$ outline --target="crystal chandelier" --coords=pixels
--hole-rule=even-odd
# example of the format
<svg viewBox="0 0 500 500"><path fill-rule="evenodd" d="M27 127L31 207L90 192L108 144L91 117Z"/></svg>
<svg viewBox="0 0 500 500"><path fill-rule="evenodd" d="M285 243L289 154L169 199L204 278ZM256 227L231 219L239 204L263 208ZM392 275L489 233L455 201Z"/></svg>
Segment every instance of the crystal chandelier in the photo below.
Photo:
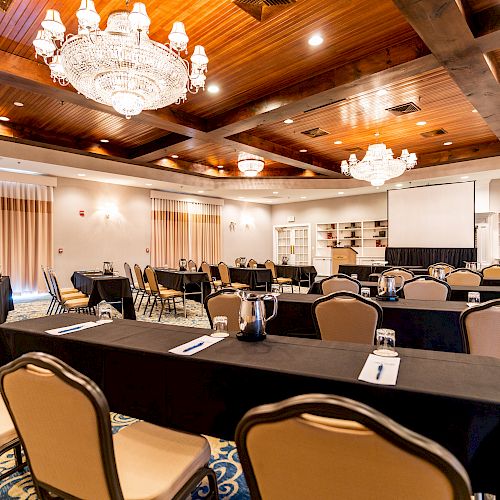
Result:
<svg viewBox="0 0 500 500"><path fill-rule="evenodd" d="M383 185L385 181L403 174L405 170L413 168L417 163L417 158L415 153L409 153L407 149L403 149L400 157L395 159L391 148L387 149L385 144L379 143L377 144L369 145L366 154L362 160L358 160L354 153L350 155L349 159L341 161L341 169L342 173L360 180L368 181L374 186L379 186Z"/></svg>
<svg viewBox="0 0 500 500"><path fill-rule="evenodd" d="M132 11L116 11L109 15L105 31L99 28L100 17L95 8L93 0L83 0L76 14L78 21L78 34L65 35L66 29L57 10L49 9L33 43L37 56L41 56L50 69L52 79L62 85L71 84L78 92L95 101L110 106L128 118L144 110L162 108L171 104L185 102L188 92L196 93L200 88L204 89L208 59L202 46L196 45L189 62L181 57L181 52L186 50L189 39L182 22L175 22L168 37L169 43L165 45L150 39L148 35L150 21L143 3L134 3Z"/></svg>
<svg viewBox="0 0 500 500"><path fill-rule="evenodd" d="M238 168L245 176L250 177L254 177L258 175L262 171L264 167L264 160L262 157L243 152L238 154Z"/></svg>

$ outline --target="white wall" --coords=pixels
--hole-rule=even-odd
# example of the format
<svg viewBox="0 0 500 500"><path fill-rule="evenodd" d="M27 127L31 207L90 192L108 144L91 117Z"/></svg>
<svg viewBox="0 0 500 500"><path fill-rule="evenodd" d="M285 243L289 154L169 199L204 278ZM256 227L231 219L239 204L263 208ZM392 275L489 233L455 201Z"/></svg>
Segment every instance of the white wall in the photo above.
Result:
<svg viewBox="0 0 500 500"><path fill-rule="evenodd" d="M222 253L222 259L230 265L234 262L235 258L242 256L255 259L259 262L263 262L267 259L272 258L272 230L271 207L263 204L248 203L229 200L225 200L225 204L223 208L222 225L222 236L223 240ZM230 226L231 221L235 223L233 231Z"/></svg>

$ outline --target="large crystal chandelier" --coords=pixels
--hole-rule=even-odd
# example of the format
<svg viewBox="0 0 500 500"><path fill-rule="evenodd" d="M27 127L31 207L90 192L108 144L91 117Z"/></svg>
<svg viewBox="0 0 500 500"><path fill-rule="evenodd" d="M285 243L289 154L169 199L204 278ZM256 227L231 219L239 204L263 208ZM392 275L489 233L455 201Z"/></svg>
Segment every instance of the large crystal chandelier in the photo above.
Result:
<svg viewBox="0 0 500 500"><path fill-rule="evenodd" d="M391 148L387 149L385 144L379 143L377 144L369 145L366 154L362 160L358 160L354 153L350 155L349 159L341 161L341 169L342 173L360 180L368 181L374 186L379 186L383 185L385 181L403 174L405 170L413 168L417 163L417 158L415 153L409 153L407 149L403 149L400 157L395 159Z"/></svg>
<svg viewBox="0 0 500 500"><path fill-rule="evenodd" d="M262 157L243 152L238 154L238 168L245 176L250 177L254 177L258 175L262 171L264 167L264 160Z"/></svg>
<svg viewBox="0 0 500 500"><path fill-rule="evenodd" d="M189 39L182 22L175 22L169 36L169 43L165 45L150 39L148 35L150 21L143 3L135 3L131 12L117 11L110 14L104 32L99 27L100 18L92 0L83 0L76 14L78 21L78 34L65 35L66 29L57 10L49 9L33 43L37 55L42 57L50 69L52 79L62 85L71 84L78 92L95 101L110 106L128 118L148 109L156 109L185 101L188 92L195 93L205 86L208 59L203 46L196 46L189 62L181 57L181 52L186 50Z"/></svg>

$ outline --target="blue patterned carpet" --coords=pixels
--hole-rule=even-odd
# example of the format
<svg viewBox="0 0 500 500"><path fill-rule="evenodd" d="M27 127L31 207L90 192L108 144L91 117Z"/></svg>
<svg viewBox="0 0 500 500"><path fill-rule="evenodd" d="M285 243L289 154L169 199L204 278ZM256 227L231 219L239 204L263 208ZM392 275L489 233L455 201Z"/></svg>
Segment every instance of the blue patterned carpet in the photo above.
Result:
<svg viewBox="0 0 500 500"><path fill-rule="evenodd" d="M242 500L251 499L248 490L242 471L234 442L231 442L207 436L211 449L210 467L216 472L220 497L224 499L235 499ZM33 500L37 499L28 469L19 473L9 476L0 483L0 499ZM35 300L37 301L15 303L15 310L8 314L8 322L44 316L48 306L48 300ZM195 327L209 327L206 315L200 316L200 304L188 300L188 314L186 319L182 314L176 317L167 315L162 319L162 323L176 324ZM123 428L135 422L136 419L114 413L111 413L111 418L113 434L119 431ZM12 452L0 456L0 474L14 465L14 457ZM192 496L192 500L200 500L206 498L208 491L208 486L202 483ZM143 321L156 321L158 316L150 318L139 314L137 319Z"/></svg>

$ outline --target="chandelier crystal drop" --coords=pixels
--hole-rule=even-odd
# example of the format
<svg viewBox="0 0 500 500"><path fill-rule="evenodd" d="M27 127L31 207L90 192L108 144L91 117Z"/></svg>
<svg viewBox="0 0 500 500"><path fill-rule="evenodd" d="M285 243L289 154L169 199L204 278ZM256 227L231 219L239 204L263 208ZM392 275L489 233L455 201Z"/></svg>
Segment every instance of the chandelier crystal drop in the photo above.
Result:
<svg viewBox="0 0 500 500"><path fill-rule="evenodd" d="M358 160L354 153L350 155L349 159L341 161L341 170L344 175L351 176L357 179L370 182L374 186L379 186L383 185L385 181L402 175L405 171L414 167L417 163L417 158L415 153L409 153L407 149L403 149L400 158L394 158L392 149L387 149L385 144L380 143L369 145L366 154L362 160Z"/></svg>
<svg viewBox="0 0 500 500"><path fill-rule="evenodd" d="M250 153L241 152L238 156L238 169L247 177L254 177L258 175L262 171L264 167L264 158L256 155L248 154Z"/></svg>
<svg viewBox="0 0 500 500"><path fill-rule="evenodd" d="M52 79L63 86L69 84L86 97L100 103L111 106L118 112L129 118L145 110L162 108L174 103L181 103L186 100L188 93L196 93L205 87L208 59L202 46L196 45L189 63L180 53L186 51L189 39L182 22L175 22L166 45L149 39L148 32L151 21L147 14L145 3L135 2L131 11L116 11L109 15L105 31L99 28L100 16L96 10L93 0L82 0L76 15L78 22L78 34L65 35L66 29L57 10L49 9L33 43L37 57L41 56L50 69Z"/></svg>

